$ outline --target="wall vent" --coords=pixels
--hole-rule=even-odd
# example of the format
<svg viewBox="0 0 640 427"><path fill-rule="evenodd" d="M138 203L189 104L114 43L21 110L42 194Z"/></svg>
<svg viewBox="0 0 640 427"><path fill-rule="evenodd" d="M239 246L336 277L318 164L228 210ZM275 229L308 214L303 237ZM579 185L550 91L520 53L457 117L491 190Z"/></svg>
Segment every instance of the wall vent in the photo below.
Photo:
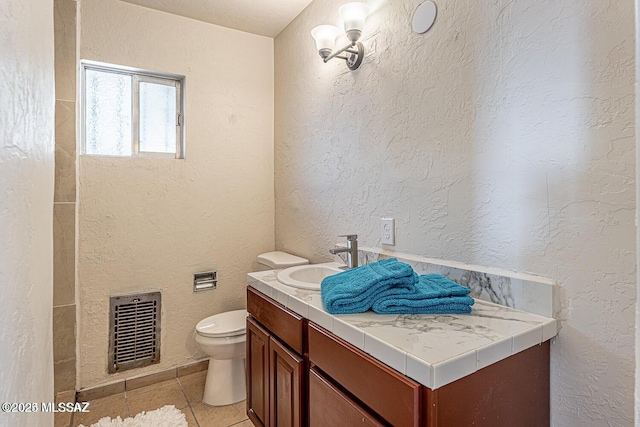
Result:
<svg viewBox="0 0 640 427"><path fill-rule="evenodd" d="M110 320L108 364L108 373L113 373L158 363L160 362L161 299L161 292L110 297Z"/></svg>

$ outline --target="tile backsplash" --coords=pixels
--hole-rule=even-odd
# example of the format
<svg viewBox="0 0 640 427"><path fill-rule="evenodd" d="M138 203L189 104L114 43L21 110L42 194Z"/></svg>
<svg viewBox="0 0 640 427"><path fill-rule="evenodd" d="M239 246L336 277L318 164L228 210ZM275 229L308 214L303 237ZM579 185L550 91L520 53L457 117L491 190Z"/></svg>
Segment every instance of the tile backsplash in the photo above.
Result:
<svg viewBox="0 0 640 427"><path fill-rule="evenodd" d="M511 272L504 270L483 267L401 253L379 248L361 246L359 252L359 265L365 265L382 259L394 257L401 261L410 264L418 274L440 274L454 281L471 289L471 297L544 316L558 318L558 312L559 308L554 305L554 295L556 284L552 279L526 274Z"/></svg>

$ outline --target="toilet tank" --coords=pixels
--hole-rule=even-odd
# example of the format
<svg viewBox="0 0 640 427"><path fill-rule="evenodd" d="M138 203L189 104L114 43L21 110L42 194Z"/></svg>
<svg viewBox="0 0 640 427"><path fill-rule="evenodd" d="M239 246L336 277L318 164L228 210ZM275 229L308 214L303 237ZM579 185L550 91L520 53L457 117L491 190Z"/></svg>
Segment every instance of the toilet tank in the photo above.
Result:
<svg viewBox="0 0 640 427"><path fill-rule="evenodd" d="M274 251L261 254L257 257L258 267L259 267L258 271L272 270L277 269L282 269L290 267L308 264L309 260L295 255L280 251Z"/></svg>

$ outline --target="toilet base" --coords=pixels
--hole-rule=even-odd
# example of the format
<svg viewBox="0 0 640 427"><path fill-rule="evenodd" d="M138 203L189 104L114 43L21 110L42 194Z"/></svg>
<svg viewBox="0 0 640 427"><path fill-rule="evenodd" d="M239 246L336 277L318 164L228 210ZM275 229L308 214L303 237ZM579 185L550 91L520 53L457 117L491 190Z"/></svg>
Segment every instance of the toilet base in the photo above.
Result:
<svg viewBox="0 0 640 427"><path fill-rule="evenodd" d="M244 358L222 360L210 359L205 386L203 399L203 403L213 406L222 406L236 403L246 399L245 362Z"/></svg>

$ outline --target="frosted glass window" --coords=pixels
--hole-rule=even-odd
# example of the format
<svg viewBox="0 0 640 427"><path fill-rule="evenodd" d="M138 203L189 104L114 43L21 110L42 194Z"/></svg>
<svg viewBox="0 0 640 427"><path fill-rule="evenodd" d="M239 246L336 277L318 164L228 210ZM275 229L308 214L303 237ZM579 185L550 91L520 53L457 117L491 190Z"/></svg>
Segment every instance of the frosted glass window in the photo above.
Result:
<svg viewBox="0 0 640 427"><path fill-rule="evenodd" d="M82 61L83 70L82 135L82 155L173 158L184 158L183 123L182 113L184 76L134 69L89 61Z"/></svg>
<svg viewBox="0 0 640 427"><path fill-rule="evenodd" d="M104 72L93 70L86 70L86 107L85 118L86 122L85 153L95 155L132 156L132 76Z"/></svg>
<svg viewBox="0 0 640 427"><path fill-rule="evenodd" d="M146 82L139 82L139 102L140 118L139 141L139 150L145 152L176 153L176 119L177 115L176 108L176 87Z"/></svg>

